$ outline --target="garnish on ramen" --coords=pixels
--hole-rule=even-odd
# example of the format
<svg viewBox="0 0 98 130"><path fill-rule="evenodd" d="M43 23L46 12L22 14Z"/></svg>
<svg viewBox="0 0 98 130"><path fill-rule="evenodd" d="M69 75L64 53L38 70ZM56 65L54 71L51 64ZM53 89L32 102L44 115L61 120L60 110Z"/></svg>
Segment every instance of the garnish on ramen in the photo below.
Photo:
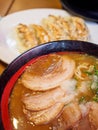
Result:
<svg viewBox="0 0 98 130"><path fill-rule="evenodd" d="M53 130L89 130L97 130L98 126L98 115L97 117L98 109L98 60L96 57L88 55L89 54L79 53L75 53L71 52L69 53L55 53L42 56L35 60L36 61L29 66L28 66L17 81L12 91L9 104L9 111L11 120L13 127L14 130L17 125L17 130Z"/></svg>

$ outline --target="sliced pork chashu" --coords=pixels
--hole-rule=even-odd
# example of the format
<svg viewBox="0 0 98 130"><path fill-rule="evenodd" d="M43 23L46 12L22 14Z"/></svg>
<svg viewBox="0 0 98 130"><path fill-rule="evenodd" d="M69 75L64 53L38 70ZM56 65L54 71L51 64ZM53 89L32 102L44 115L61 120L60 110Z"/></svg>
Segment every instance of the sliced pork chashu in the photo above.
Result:
<svg viewBox="0 0 98 130"><path fill-rule="evenodd" d="M59 113L60 113L64 106L64 103L56 103L56 104L49 108L41 111L33 112L26 109L23 109L23 111L25 114L28 120L32 122L36 125L40 125L48 123L52 120L56 118L56 115L57 117Z"/></svg>
<svg viewBox="0 0 98 130"><path fill-rule="evenodd" d="M94 126L95 128L95 130L97 130L98 128L98 103L94 102L92 102L90 110L88 116L89 116L89 120L90 124Z"/></svg>
<svg viewBox="0 0 98 130"><path fill-rule="evenodd" d="M73 76L75 68L75 64L74 60L73 60L68 57L61 57L60 55L54 54L50 54L50 55L43 57L41 57L38 61L34 63L26 69L26 70L23 74L21 78L21 81L22 83L25 87L35 91L43 91L51 89L59 86L61 81L66 80L64 79L69 79Z"/></svg>
<svg viewBox="0 0 98 130"><path fill-rule="evenodd" d="M61 98L63 98L65 94L63 90L59 87L48 91L46 91L46 92L34 95L26 95L28 96L24 95L22 100L24 104L26 109L33 111L37 111L45 109L50 107L61 100L63 99Z"/></svg>
<svg viewBox="0 0 98 130"><path fill-rule="evenodd" d="M74 127L73 128L72 130L97 130L93 125L92 127L88 119L88 116L87 116L83 118L82 118L78 124Z"/></svg>
<svg viewBox="0 0 98 130"><path fill-rule="evenodd" d="M82 114L78 104L74 102L75 103L71 102L73 103L70 103L64 107L64 109L62 113L62 118L63 118L66 129L66 130L70 128L71 128L77 124L82 117Z"/></svg>
<svg viewBox="0 0 98 130"><path fill-rule="evenodd" d="M88 107L89 107L88 111L84 117L82 117L82 119L80 121L72 130L97 130L98 128L98 115L97 117L98 109L98 103L94 102L90 102Z"/></svg>

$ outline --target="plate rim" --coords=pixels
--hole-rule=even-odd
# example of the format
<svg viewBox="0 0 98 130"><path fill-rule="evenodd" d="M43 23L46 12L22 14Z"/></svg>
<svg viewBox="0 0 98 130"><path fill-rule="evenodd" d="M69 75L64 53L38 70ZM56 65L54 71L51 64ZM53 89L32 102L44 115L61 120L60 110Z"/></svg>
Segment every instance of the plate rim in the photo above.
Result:
<svg viewBox="0 0 98 130"><path fill-rule="evenodd" d="M7 19L5 18L12 17L14 15L27 12L34 11L41 11L39 10L47 11L45 10L50 11L54 11L52 10L59 12L63 12L69 15L71 15L67 10L54 8L35 8L31 9L21 10L20 11L14 12L7 15L1 18L0 23L1 25L2 20Z"/></svg>

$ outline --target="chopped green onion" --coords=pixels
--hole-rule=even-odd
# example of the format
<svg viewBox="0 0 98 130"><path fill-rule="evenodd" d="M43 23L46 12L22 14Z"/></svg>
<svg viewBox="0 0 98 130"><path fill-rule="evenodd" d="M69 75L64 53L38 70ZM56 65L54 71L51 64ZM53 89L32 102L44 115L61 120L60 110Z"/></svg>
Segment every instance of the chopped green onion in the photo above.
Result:
<svg viewBox="0 0 98 130"><path fill-rule="evenodd" d="M84 96L82 96L79 100L79 102L80 104L84 102L85 101L86 101Z"/></svg>
<svg viewBox="0 0 98 130"><path fill-rule="evenodd" d="M96 95L93 97L93 101L98 102L98 95Z"/></svg>
<svg viewBox="0 0 98 130"><path fill-rule="evenodd" d="M95 65L94 67L94 74L98 76L98 71Z"/></svg>
<svg viewBox="0 0 98 130"><path fill-rule="evenodd" d="M96 70L95 72L95 76L96 74L98 77L98 70Z"/></svg>
<svg viewBox="0 0 98 130"><path fill-rule="evenodd" d="M88 71L84 71L84 73L86 73L88 75L92 75L92 73Z"/></svg>

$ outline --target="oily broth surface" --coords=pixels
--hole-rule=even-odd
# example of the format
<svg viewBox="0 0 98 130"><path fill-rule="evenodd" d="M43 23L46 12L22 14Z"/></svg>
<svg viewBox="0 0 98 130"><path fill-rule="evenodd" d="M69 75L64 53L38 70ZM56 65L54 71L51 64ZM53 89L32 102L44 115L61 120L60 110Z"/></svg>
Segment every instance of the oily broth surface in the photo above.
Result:
<svg viewBox="0 0 98 130"><path fill-rule="evenodd" d="M30 130L34 129L35 130L39 130L43 129L44 130L48 130L49 126L50 125L44 125L40 127L41 126L33 126L32 123L27 120L23 112L22 105L23 107L23 104L21 100L22 95L24 95L24 94L29 92L30 93L31 91L23 86L22 83L21 85L19 80L18 80L14 87L13 91L12 92L10 100L9 109L11 120L11 121L14 125L13 124L13 129L15 129L14 126L15 128L14 120L18 120L16 121L18 125L18 130L28 130L26 129Z"/></svg>
<svg viewBox="0 0 98 130"><path fill-rule="evenodd" d="M47 130L51 129L53 130L55 129L56 130L55 127L55 122L58 122L59 118L62 118L60 117L56 118L55 120L49 123L44 125L36 126L27 120L27 119L24 113L23 112L23 108L22 110L23 104L21 100L21 99L24 94L31 93L32 91L26 88L21 84L20 80L19 78L15 85L13 89L11 94L9 106L9 110L11 121L13 125L13 129L16 130L14 129L21 130ZM96 58L92 56L90 56L86 54L69 53L68 53L64 54L62 54L62 56L67 55L73 59L74 61L75 59L76 65L76 66L83 63L84 62L90 63L91 64L95 64ZM59 130L63 130L63 128L62 128ZM78 96L81 97L81 95ZM57 126L57 123L56 124Z"/></svg>

